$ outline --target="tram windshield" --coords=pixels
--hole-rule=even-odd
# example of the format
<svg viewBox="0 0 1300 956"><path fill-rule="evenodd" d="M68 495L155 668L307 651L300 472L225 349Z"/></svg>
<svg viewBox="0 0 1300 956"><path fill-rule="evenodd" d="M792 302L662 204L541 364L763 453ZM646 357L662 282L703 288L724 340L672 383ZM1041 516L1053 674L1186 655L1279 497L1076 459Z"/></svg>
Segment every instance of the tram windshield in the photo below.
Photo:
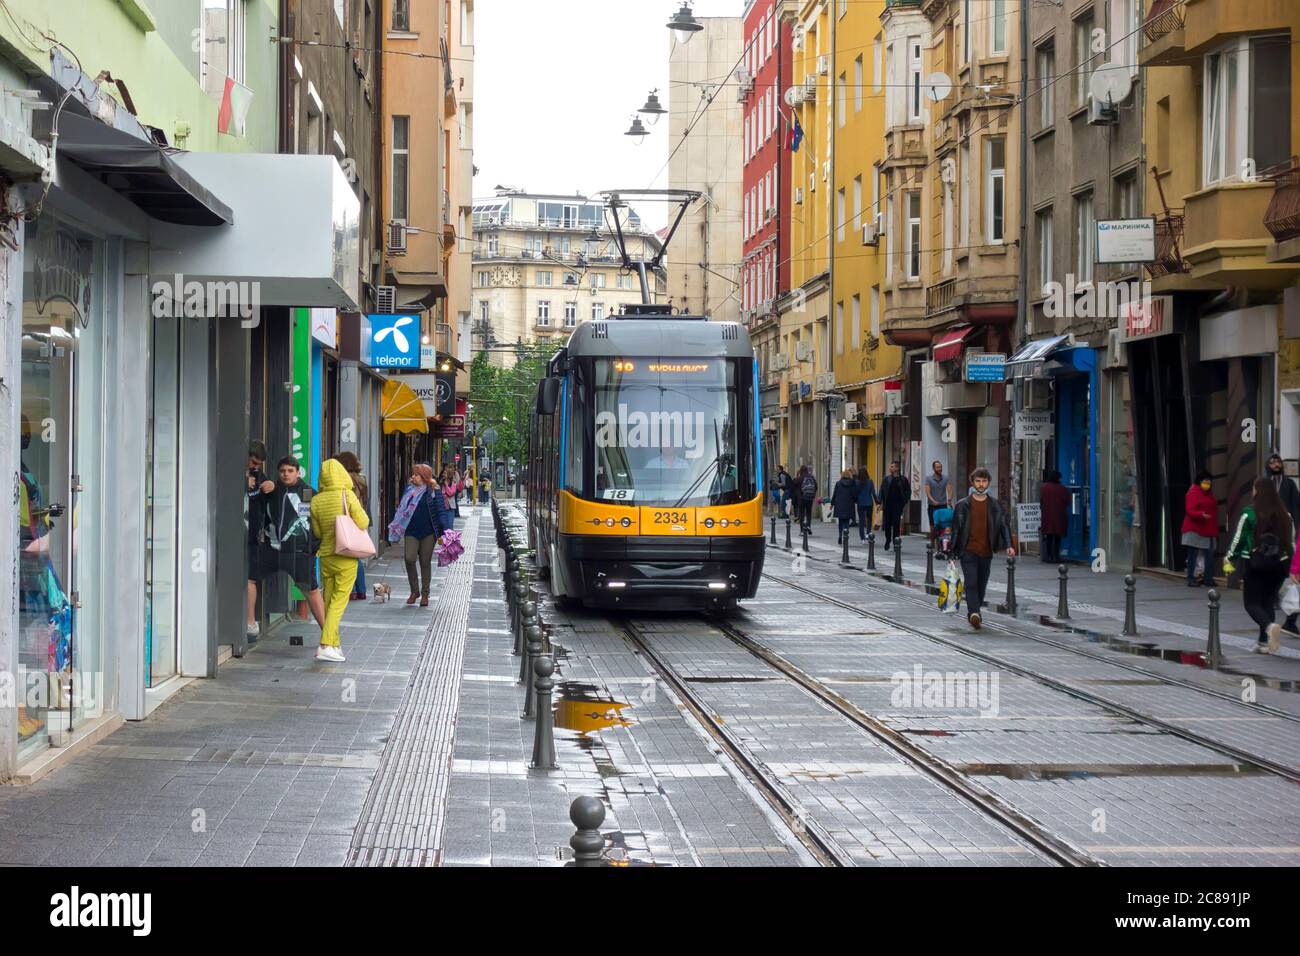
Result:
<svg viewBox="0 0 1300 956"><path fill-rule="evenodd" d="M713 358L694 359L637 357L600 359L594 361L594 429L595 498L638 505L700 506L731 504L754 497L748 444L748 422L740 396L736 360Z"/></svg>

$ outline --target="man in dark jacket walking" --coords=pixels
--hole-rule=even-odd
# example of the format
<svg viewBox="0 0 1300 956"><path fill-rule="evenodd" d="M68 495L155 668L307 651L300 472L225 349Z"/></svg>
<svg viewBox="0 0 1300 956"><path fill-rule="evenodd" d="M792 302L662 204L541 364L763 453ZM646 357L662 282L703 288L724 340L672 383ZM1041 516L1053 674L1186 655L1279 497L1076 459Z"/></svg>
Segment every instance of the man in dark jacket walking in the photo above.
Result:
<svg viewBox="0 0 1300 956"><path fill-rule="evenodd" d="M857 485L851 469L845 469L832 491L832 509L838 525L837 545L841 545L848 534L850 526L856 516L857 504Z"/></svg>
<svg viewBox="0 0 1300 956"><path fill-rule="evenodd" d="M796 482L796 487L795 491L798 496L798 515L801 526L811 533L813 508L818 492L818 483L810 466L804 465L800 469Z"/></svg>
<svg viewBox="0 0 1300 956"><path fill-rule="evenodd" d="M981 609L984 604L993 553L1005 549L1007 556L1015 556L1007 514L998 500L988 494L991 478L990 471L981 467L971 473L972 494L958 501L954 510L953 550L959 557L964 576L969 622L977 631L981 626Z"/></svg>
<svg viewBox="0 0 1300 956"><path fill-rule="evenodd" d="M1267 462L1267 474L1277 490L1283 505L1292 520L1292 527L1300 530L1300 489L1293 480L1284 473L1283 461L1278 453L1272 453ZM1300 615L1288 615L1282 628L1291 634L1300 636Z"/></svg>
<svg viewBox="0 0 1300 956"><path fill-rule="evenodd" d="M249 499L250 522L257 520L265 536L258 548L256 564L250 565L248 574L250 597L255 597L257 585L279 572L288 573L305 597L313 617L323 628L324 616L323 596L316 574L316 548L320 545L311 532L310 519L310 503L315 491L302 480L300 462L292 456L286 456L277 463L278 482L267 481L259 486L260 494Z"/></svg>
<svg viewBox="0 0 1300 956"><path fill-rule="evenodd" d="M1041 560L1046 563L1055 564L1060 563L1060 550L1062 538L1068 534L1068 528L1070 504L1070 492L1060 483L1061 473L1056 470L1048 470L1040 489L1040 532L1042 540Z"/></svg>
<svg viewBox="0 0 1300 956"><path fill-rule="evenodd" d="M889 464L889 473L882 482L879 499L883 510L883 521L885 533L885 550L890 550L891 546L900 536L900 525L902 514L911 499L911 489L909 480L901 474L901 463L896 460Z"/></svg>
<svg viewBox="0 0 1300 956"><path fill-rule="evenodd" d="M777 474L775 478L776 498L780 513L780 517L784 519L788 517L788 505L791 495L792 479L783 464L778 466Z"/></svg>

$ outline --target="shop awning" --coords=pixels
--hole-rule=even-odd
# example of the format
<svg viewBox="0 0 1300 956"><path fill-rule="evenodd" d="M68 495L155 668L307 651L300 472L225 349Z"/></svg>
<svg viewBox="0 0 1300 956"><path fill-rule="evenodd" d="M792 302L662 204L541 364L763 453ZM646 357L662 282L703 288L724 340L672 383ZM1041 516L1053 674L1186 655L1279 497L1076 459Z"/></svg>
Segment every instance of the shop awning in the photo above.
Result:
<svg viewBox="0 0 1300 956"><path fill-rule="evenodd" d="M1033 377L1042 369L1044 362L1066 347L1069 340L1069 335L1057 335L1024 343L1007 361L1008 373L1013 378L1024 378Z"/></svg>
<svg viewBox="0 0 1300 956"><path fill-rule="evenodd" d="M933 361L954 361L962 356L967 339L976 331L974 326L967 325L955 328L943 334L933 345Z"/></svg>
<svg viewBox="0 0 1300 956"><path fill-rule="evenodd" d="M429 430L424 404L408 384L396 379L390 379L384 386L381 404L381 412L384 434L405 433L414 433L427 434Z"/></svg>

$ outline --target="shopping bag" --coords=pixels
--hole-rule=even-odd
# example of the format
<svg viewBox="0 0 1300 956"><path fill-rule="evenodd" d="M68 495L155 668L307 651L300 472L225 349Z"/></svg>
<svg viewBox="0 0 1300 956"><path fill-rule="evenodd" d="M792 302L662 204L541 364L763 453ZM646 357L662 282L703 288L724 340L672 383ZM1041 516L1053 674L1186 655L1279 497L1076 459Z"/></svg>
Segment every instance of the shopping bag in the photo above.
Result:
<svg viewBox="0 0 1300 956"><path fill-rule="evenodd" d="M956 561L949 561L944 575L939 584L938 603L939 609L945 613L956 613L964 596L964 584L959 567Z"/></svg>
<svg viewBox="0 0 1300 956"><path fill-rule="evenodd" d="M1285 584L1282 591L1279 605L1282 612L1288 616L1300 614L1300 586L1289 579Z"/></svg>
<svg viewBox="0 0 1300 956"><path fill-rule="evenodd" d="M343 512L336 517L334 553L339 556L355 558L366 558L376 555L375 547L369 536L357 526L348 512L346 492L343 492Z"/></svg>
<svg viewBox="0 0 1300 956"><path fill-rule="evenodd" d="M435 548L439 567L445 567L453 563L463 554L464 550L461 540L461 532L453 530L446 530Z"/></svg>

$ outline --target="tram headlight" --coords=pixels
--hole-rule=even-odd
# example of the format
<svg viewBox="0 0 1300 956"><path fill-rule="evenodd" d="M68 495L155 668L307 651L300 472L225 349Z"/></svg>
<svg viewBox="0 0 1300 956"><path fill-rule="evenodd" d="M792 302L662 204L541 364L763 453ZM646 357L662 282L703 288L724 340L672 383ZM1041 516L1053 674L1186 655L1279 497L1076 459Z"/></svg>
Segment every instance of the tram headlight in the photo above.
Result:
<svg viewBox="0 0 1300 956"><path fill-rule="evenodd" d="M625 516L621 519L621 523L622 527L627 528L631 527L631 519Z"/></svg>
<svg viewBox="0 0 1300 956"><path fill-rule="evenodd" d="M704 524L706 528L711 529L715 526L715 522L713 518L709 517L704 520Z"/></svg>
<svg viewBox="0 0 1300 956"><path fill-rule="evenodd" d="M615 519L612 517L608 517L605 522L606 526L611 528L615 526Z"/></svg>

